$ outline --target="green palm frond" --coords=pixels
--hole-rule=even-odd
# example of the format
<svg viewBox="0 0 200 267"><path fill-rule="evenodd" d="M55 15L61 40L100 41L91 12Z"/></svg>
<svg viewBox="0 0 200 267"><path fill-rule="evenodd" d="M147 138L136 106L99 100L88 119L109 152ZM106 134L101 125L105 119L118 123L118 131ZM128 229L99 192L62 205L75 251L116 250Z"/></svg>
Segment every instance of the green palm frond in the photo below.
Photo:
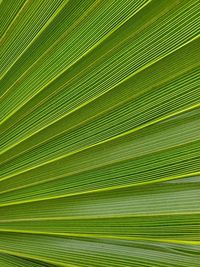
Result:
<svg viewBox="0 0 200 267"><path fill-rule="evenodd" d="M1 38L0 87L0 266L5 267L83 267L141 267L198 267L200 260L200 91L200 5L199 0L16 0L0 0L1 13L0 34Z"/></svg>

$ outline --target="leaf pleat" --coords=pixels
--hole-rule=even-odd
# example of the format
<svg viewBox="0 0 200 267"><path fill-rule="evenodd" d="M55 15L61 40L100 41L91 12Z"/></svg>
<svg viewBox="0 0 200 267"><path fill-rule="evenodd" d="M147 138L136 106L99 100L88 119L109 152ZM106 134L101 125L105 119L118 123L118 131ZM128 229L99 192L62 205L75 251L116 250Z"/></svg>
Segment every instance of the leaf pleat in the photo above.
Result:
<svg viewBox="0 0 200 267"><path fill-rule="evenodd" d="M200 260L200 92L200 29L200 5L198 0L15 0L2 0L0 4L1 15L0 26L1 45L0 80L0 267L110 267L198 267Z"/></svg>

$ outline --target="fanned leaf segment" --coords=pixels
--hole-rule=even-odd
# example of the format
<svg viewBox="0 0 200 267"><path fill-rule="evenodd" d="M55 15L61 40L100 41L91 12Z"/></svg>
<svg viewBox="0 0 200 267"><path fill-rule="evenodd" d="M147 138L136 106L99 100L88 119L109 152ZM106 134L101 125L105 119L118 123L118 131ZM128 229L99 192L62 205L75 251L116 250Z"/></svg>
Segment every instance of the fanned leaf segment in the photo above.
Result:
<svg viewBox="0 0 200 267"><path fill-rule="evenodd" d="M200 263L200 75L200 0L4 0L0 4L1 16L0 33L1 37L0 88L0 266L5 267L110 267L198 267Z"/></svg>

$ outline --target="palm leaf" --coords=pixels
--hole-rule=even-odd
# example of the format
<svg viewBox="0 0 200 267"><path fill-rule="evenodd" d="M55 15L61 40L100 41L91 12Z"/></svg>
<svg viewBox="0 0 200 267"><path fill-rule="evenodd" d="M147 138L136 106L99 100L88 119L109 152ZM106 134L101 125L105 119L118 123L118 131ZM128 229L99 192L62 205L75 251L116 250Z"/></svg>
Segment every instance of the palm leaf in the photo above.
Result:
<svg viewBox="0 0 200 267"><path fill-rule="evenodd" d="M1 44L0 85L0 265L7 267L71 266L75 267L114 266L162 266L199 267L200 241L200 111L200 57L199 48L200 44L199 17L200 5L198 0L54 0L26 0L8 1L4 0L0 3L2 19L0 25Z"/></svg>

